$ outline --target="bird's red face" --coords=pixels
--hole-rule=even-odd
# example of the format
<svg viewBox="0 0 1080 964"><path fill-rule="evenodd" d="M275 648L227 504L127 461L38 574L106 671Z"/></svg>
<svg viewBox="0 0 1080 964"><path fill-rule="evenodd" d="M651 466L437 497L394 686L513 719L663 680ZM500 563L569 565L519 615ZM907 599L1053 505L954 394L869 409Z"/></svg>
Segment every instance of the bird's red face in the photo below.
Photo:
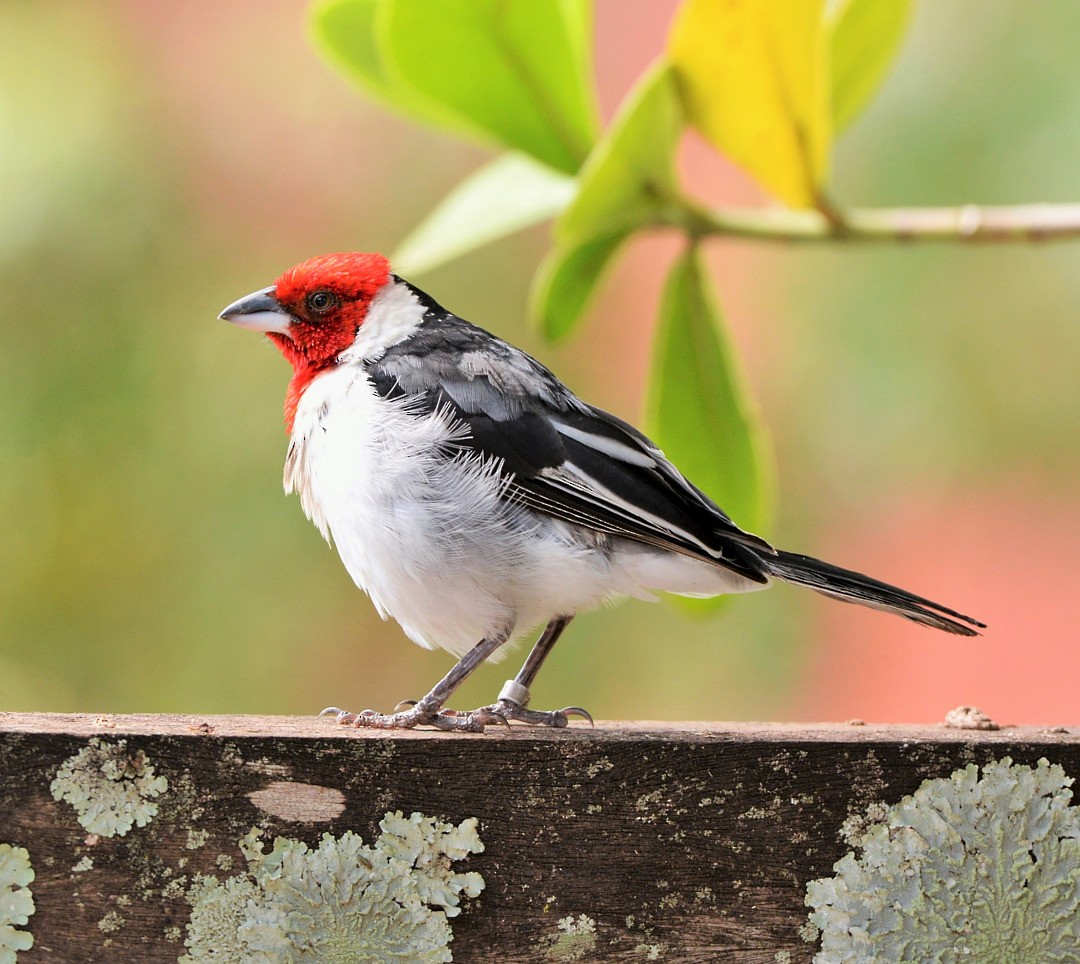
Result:
<svg viewBox="0 0 1080 964"><path fill-rule="evenodd" d="M284 272L273 285L244 297L226 308L219 317L237 325L266 333L293 367L294 373L286 399L286 423L290 430L299 399L307 385L321 372L333 366L338 355L352 345L367 316L369 306L376 294L390 279L390 265L386 258L376 253L339 253L312 258Z"/></svg>
<svg viewBox="0 0 1080 964"><path fill-rule="evenodd" d="M390 278L389 261L378 253L339 253L312 258L284 272L272 286L242 298L224 310L220 317L243 327L265 332L297 370L309 368L318 371L332 364L335 357L353 343L376 293Z"/></svg>

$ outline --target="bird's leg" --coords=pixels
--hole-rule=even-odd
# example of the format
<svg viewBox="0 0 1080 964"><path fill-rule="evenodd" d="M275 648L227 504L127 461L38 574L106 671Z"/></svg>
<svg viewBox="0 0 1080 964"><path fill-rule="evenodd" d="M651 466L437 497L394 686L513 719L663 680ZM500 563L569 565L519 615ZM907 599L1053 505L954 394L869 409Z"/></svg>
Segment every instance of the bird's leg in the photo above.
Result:
<svg viewBox="0 0 1080 964"><path fill-rule="evenodd" d="M334 715L338 723L360 727L387 729L408 729L421 725L431 725L440 729L482 732L486 724L495 723L506 724L506 718L489 706L466 714L443 709L446 702L465 679L509 638L509 631L497 635L486 638L469 651L431 691L407 710L390 714L383 714L370 710L352 713L330 706L319 715Z"/></svg>
<svg viewBox="0 0 1080 964"><path fill-rule="evenodd" d="M515 678L512 682L523 688L525 699L521 702L522 707L527 704L529 697L528 691L539 672L540 668L564 630L570 623L572 616L558 616L550 621L533 647Z"/></svg>
<svg viewBox="0 0 1080 964"><path fill-rule="evenodd" d="M567 726L569 715L581 716L592 724L592 716L581 707L572 706L553 711L535 711L527 709L530 696L530 688L544 661L573 617L569 616L558 616L550 621L531 651L521 669L513 680L507 680L499 694L498 702L484 709L508 720L517 720L528 724L562 728Z"/></svg>

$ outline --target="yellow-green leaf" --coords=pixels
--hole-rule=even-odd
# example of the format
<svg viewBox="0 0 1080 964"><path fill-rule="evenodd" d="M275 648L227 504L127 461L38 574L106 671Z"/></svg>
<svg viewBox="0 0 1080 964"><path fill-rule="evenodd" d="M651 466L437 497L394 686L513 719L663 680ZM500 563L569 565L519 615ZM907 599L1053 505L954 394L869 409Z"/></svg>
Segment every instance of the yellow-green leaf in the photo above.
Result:
<svg viewBox="0 0 1080 964"><path fill-rule="evenodd" d="M637 228L655 221L660 210L678 195L673 157L683 125L671 73L664 63L648 72L626 99L608 131L591 154L580 175L577 196L556 224L556 245L537 272L530 301L530 314L550 339L567 335L580 319L620 244Z"/></svg>
<svg viewBox="0 0 1080 964"><path fill-rule="evenodd" d="M767 191L790 207L811 207L827 174L831 137L827 34L823 0L686 0L669 37L668 54L675 66L689 121L719 150L746 169Z"/></svg>
<svg viewBox="0 0 1080 964"><path fill-rule="evenodd" d="M370 96L388 106L427 122L446 125L443 111L400 81L387 67L386 59L377 40L377 21L384 11L386 0L320 0L311 7L310 27L314 44L328 60L350 79L362 86Z"/></svg>
<svg viewBox="0 0 1080 964"><path fill-rule="evenodd" d="M564 241L578 240L619 231L628 231L653 221L658 211L678 194L674 158L682 128L682 115L670 66L663 61L646 73L626 98L608 130L592 152L579 177L580 185L576 199L557 224L557 236Z"/></svg>
<svg viewBox="0 0 1080 964"><path fill-rule="evenodd" d="M580 242L570 242L554 247L541 265L534 279L529 308L530 315L548 337L554 340L565 336L575 325L586 308L617 249L627 237L628 231L619 231Z"/></svg>
<svg viewBox="0 0 1080 964"><path fill-rule="evenodd" d="M526 153L561 171L576 173L596 139L600 124L591 71L591 7L587 0L385 0L376 19L376 36L387 73L442 107L457 129Z"/></svg>
<svg viewBox="0 0 1080 964"><path fill-rule="evenodd" d="M687 478L712 498L740 527L761 535L768 521L772 494L772 475L768 444L754 404L746 388L724 325L718 302L695 248L690 248L673 264L663 294L646 405L646 429Z"/></svg>
<svg viewBox="0 0 1080 964"><path fill-rule="evenodd" d="M831 32L831 96L833 128L838 132L848 124L864 107L880 83L895 56L911 16L912 0L834 0L827 11L828 25Z"/></svg>
<svg viewBox="0 0 1080 964"><path fill-rule="evenodd" d="M555 217L569 204L576 190L576 180L522 154L510 153L499 157L480 168L455 187L399 246L391 259L396 269L406 276L427 271L504 236Z"/></svg>

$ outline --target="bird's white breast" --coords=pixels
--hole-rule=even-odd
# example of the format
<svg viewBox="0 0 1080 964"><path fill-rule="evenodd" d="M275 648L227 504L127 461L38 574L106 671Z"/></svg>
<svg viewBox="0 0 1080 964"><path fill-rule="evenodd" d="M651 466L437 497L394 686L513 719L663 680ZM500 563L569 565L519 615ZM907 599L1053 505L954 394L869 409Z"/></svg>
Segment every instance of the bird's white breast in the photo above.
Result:
<svg viewBox="0 0 1080 964"><path fill-rule="evenodd" d="M444 412L421 413L407 400L380 397L361 366L347 364L316 377L299 403L285 469L285 491L298 493L305 513L334 544L355 582L368 593L384 618L392 615L414 641L462 654L488 634L522 631L556 615L592 606L616 591L607 557L583 543L565 526L540 517L503 499L497 466L459 448L464 426Z"/></svg>

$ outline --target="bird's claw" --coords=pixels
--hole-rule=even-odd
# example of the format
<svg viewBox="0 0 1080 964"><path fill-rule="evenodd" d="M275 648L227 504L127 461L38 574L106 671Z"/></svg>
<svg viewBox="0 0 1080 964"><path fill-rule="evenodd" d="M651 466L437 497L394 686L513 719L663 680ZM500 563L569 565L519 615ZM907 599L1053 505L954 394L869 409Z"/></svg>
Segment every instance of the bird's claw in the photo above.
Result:
<svg viewBox="0 0 1080 964"><path fill-rule="evenodd" d="M463 715L470 718L475 722L480 723L482 727L488 725L499 725L505 727L508 732L510 729L509 721L506 716L497 710L490 707L483 707Z"/></svg>
<svg viewBox="0 0 1080 964"><path fill-rule="evenodd" d="M317 715L321 718L327 716L333 716L336 723L343 725L365 725L359 722L361 718L377 715L374 710L367 709L357 713L352 712L336 707L331 706L324 709Z"/></svg>
<svg viewBox="0 0 1080 964"><path fill-rule="evenodd" d="M587 721L590 726L596 726L590 712L581 707L569 706L558 710L548 711L535 711L522 706L511 700L503 698L493 705L485 709L508 720L524 723L528 725L549 727L559 729L568 727L571 716L578 716Z"/></svg>
<svg viewBox="0 0 1080 964"><path fill-rule="evenodd" d="M595 728L595 723L593 718L589 712L583 708L578 706L569 706L563 708L557 712L567 717L572 716L577 716L582 718L587 721L591 728Z"/></svg>

